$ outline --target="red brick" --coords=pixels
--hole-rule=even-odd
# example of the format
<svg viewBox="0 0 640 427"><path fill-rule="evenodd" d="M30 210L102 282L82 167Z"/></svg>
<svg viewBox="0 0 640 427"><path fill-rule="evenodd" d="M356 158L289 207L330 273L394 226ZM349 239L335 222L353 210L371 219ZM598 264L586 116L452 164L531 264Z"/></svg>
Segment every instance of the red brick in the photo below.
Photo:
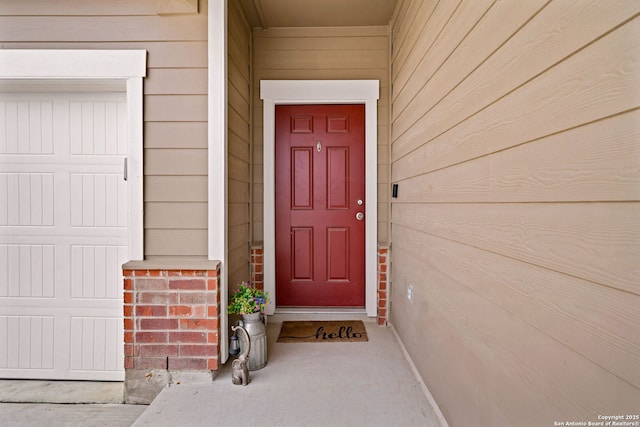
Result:
<svg viewBox="0 0 640 427"><path fill-rule="evenodd" d="M124 281L124 290L133 290L133 279L129 278L125 278Z"/></svg>
<svg viewBox="0 0 640 427"><path fill-rule="evenodd" d="M127 369L133 369L134 367L134 358L132 357L125 357L124 360L124 368Z"/></svg>
<svg viewBox="0 0 640 427"><path fill-rule="evenodd" d="M192 356L199 356L197 357L206 356L213 356L217 355L217 346L208 344L202 345L184 344L179 345L179 353L181 357Z"/></svg>
<svg viewBox="0 0 640 427"><path fill-rule="evenodd" d="M379 290L378 293L378 298L379 300L384 299L386 299L386 291L382 290Z"/></svg>
<svg viewBox="0 0 640 427"><path fill-rule="evenodd" d="M167 332L136 332L135 337L137 343L167 343Z"/></svg>
<svg viewBox="0 0 640 427"><path fill-rule="evenodd" d="M207 334L204 332L186 332L183 331L179 332L169 332L169 343L207 343Z"/></svg>
<svg viewBox="0 0 640 427"><path fill-rule="evenodd" d="M170 357L168 364L169 364L168 369L175 370L202 370L207 369L207 358L188 358Z"/></svg>
<svg viewBox="0 0 640 427"><path fill-rule="evenodd" d="M207 316L210 317L217 317L218 315L218 307L215 305L210 305L209 307L208 305Z"/></svg>
<svg viewBox="0 0 640 427"><path fill-rule="evenodd" d="M196 319L184 318L180 320L180 330L217 330L218 324L218 319Z"/></svg>
<svg viewBox="0 0 640 427"><path fill-rule="evenodd" d="M380 273L379 276L379 281L385 281L386 283L386 273Z"/></svg>
<svg viewBox="0 0 640 427"><path fill-rule="evenodd" d="M132 277L134 273L134 271L132 270L123 270L123 277Z"/></svg>
<svg viewBox="0 0 640 427"><path fill-rule="evenodd" d="M124 342L127 343L133 343L133 332L129 331L125 332L124 333Z"/></svg>
<svg viewBox="0 0 640 427"><path fill-rule="evenodd" d="M184 276L189 277L195 277L206 276L206 270L172 270L170 271L169 272L169 276L180 277Z"/></svg>
<svg viewBox="0 0 640 427"><path fill-rule="evenodd" d="M256 274L255 276L255 280L261 282L263 281L263 274Z"/></svg>
<svg viewBox="0 0 640 427"><path fill-rule="evenodd" d="M386 254L388 253L388 249L384 248L380 248L379 250L378 248L378 253L381 254Z"/></svg>
<svg viewBox="0 0 640 427"><path fill-rule="evenodd" d="M147 270L145 275L149 277L159 277L166 276L166 271L164 270Z"/></svg>
<svg viewBox="0 0 640 427"><path fill-rule="evenodd" d="M378 326L386 326L386 319L384 318L378 318L377 322Z"/></svg>
<svg viewBox="0 0 640 427"><path fill-rule="evenodd" d="M210 332L207 334L208 338L208 343L217 345L219 342L218 337L218 333L216 332Z"/></svg>
<svg viewBox="0 0 640 427"><path fill-rule="evenodd" d="M207 361L207 369L212 370L218 370L218 358L209 358Z"/></svg>
<svg viewBox="0 0 640 427"><path fill-rule="evenodd" d="M378 317L381 317L386 318L386 309L378 309Z"/></svg>
<svg viewBox="0 0 640 427"><path fill-rule="evenodd" d="M134 329L134 324L133 320L134 319L126 318L124 320L124 327L125 331L130 331Z"/></svg>
<svg viewBox="0 0 640 427"><path fill-rule="evenodd" d="M207 274L205 274L209 277L218 277L219 275L219 270L207 270Z"/></svg>
<svg viewBox="0 0 640 427"><path fill-rule="evenodd" d="M133 306L131 305L124 305L123 308L123 316L126 317L131 317L133 314Z"/></svg>
<svg viewBox="0 0 640 427"><path fill-rule="evenodd" d="M147 319L140 319L140 330L150 330L173 329L178 329L178 319L168 319L152 318Z"/></svg>
<svg viewBox="0 0 640 427"><path fill-rule="evenodd" d="M379 266L379 271L382 272L386 272L387 270L387 265L385 264L383 264Z"/></svg>
<svg viewBox="0 0 640 427"><path fill-rule="evenodd" d="M140 357L157 357L178 356L178 344L149 344L147 345L140 345Z"/></svg>
<svg viewBox="0 0 640 427"><path fill-rule="evenodd" d="M123 293L123 300L124 304L132 304L133 302L133 293L128 291Z"/></svg>
<svg viewBox="0 0 640 427"><path fill-rule="evenodd" d="M169 289L190 290L206 290L206 284L204 280L200 279L174 279L169 281Z"/></svg>
<svg viewBox="0 0 640 427"><path fill-rule="evenodd" d="M137 305L135 308L135 313L137 316L160 317L164 317L167 315L167 311L166 306L162 305Z"/></svg>
<svg viewBox="0 0 640 427"><path fill-rule="evenodd" d="M207 300L207 293L203 292L184 292L179 294L179 303L184 304L206 304Z"/></svg>
<svg viewBox="0 0 640 427"><path fill-rule="evenodd" d="M220 299L220 293L216 292L209 292L206 296L206 303L210 305L219 305Z"/></svg>
<svg viewBox="0 0 640 427"><path fill-rule="evenodd" d="M191 306L187 305L172 305L170 306L169 307L169 316L186 316L191 315Z"/></svg>
<svg viewBox="0 0 640 427"><path fill-rule="evenodd" d="M139 303L144 304L176 304L178 301L178 292L140 292L138 295Z"/></svg>
<svg viewBox="0 0 640 427"><path fill-rule="evenodd" d="M167 369L167 357L139 357L134 359L134 365L135 369Z"/></svg>
<svg viewBox="0 0 640 427"><path fill-rule="evenodd" d="M207 317L207 306L205 305L194 305L191 312L193 317Z"/></svg>
<svg viewBox="0 0 640 427"><path fill-rule="evenodd" d="M130 344L125 344L124 350L125 352L125 356L138 356L139 354L139 347L138 345Z"/></svg>
<svg viewBox="0 0 640 427"><path fill-rule="evenodd" d="M135 290L140 291L145 291L164 290L168 289L167 280L162 278L136 278L134 284Z"/></svg>
<svg viewBox="0 0 640 427"><path fill-rule="evenodd" d="M378 285L378 289L381 290L386 290L386 282L380 282Z"/></svg>
<svg viewBox="0 0 640 427"><path fill-rule="evenodd" d="M212 291L217 291L218 288L217 279L209 279L208 281L207 290Z"/></svg>

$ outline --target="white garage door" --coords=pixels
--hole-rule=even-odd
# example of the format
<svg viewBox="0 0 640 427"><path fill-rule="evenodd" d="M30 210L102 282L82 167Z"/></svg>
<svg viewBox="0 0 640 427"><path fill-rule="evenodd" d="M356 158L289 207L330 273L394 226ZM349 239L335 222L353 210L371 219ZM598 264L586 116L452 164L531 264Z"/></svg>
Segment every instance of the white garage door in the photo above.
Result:
<svg viewBox="0 0 640 427"><path fill-rule="evenodd" d="M127 127L126 98L124 93L0 93L0 378L124 380L121 264L128 260L127 239L127 186L124 177L124 162L127 149Z"/></svg>

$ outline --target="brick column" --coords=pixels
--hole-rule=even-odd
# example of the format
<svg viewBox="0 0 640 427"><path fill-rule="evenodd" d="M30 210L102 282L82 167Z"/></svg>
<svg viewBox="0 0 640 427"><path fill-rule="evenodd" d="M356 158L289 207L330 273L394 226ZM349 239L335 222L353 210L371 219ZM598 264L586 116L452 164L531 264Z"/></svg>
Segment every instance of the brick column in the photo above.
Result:
<svg viewBox="0 0 640 427"><path fill-rule="evenodd" d="M212 371L217 371L219 362L219 311L220 295L218 288L220 270L218 261L171 261L131 261L123 266L124 287L125 369L125 395L130 403L141 403L152 400L162 387L178 378L182 379L199 377L211 380L213 376Z"/></svg>
<svg viewBox="0 0 640 427"><path fill-rule="evenodd" d="M388 318L388 274L388 266L389 246L379 246L378 248L377 267L378 265L377 272L378 279L377 288L378 310L377 320L377 324L381 326L386 326Z"/></svg>
<svg viewBox="0 0 640 427"><path fill-rule="evenodd" d="M264 290L263 269L264 262L263 253L264 253L262 245L253 245L251 248L251 282L253 286L257 289Z"/></svg>

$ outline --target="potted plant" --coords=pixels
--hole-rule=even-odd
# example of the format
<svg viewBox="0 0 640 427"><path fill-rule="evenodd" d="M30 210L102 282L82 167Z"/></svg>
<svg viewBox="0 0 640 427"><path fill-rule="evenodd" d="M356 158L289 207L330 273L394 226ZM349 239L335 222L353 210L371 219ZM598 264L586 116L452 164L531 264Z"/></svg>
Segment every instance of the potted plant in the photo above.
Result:
<svg viewBox="0 0 640 427"><path fill-rule="evenodd" d="M258 316L264 312L264 309L268 303L268 293L262 290L257 289L251 286L249 282L241 282L237 291L232 296L228 308L228 313L230 314L251 315L257 313Z"/></svg>
<svg viewBox="0 0 640 427"><path fill-rule="evenodd" d="M269 302L267 292L253 287L247 282L240 283L237 291L233 293L229 301L228 310L228 314L238 314L242 315L243 321L242 323L249 336L251 343L248 359L249 370L258 370L265 366L267 362L267 350L266 327L261 317L265 308ZM241 338L240 343L241 350L243 351L245 345Z"/></svg>

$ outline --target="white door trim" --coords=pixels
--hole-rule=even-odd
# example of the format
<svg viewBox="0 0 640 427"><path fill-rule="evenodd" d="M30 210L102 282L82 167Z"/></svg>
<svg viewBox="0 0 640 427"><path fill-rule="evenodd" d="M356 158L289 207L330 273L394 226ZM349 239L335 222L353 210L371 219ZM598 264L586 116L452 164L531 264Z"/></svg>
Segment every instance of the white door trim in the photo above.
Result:
<svg viewBox="0 0 640 427"><path fill-rule="evenodd" d="M263 177L264 195L264 259L264 287L269 293L272 301L265 313L274 315L276 294L275 275L275 106L281 104L365 104L365 219L365 283L366 311L368 316L373 317L377 316L377 295L376 291L377 255L377 101L379 97L379 80L262 80L260 90L261 98L263 102L263 129L264 167Z"/></svg>
<svg viewBox="0 0 640 427"><path fill-rule="evenodd" d="M121 81L127 93L128 134L128 159L129 203L128 243L129 253L132 260L142 260L144 256L143 201L143 89L142 79L146 76L146 50L10 50L0 50L0 81L29 79L50 80L92 81L98 83L102 81Z"/></svg>

